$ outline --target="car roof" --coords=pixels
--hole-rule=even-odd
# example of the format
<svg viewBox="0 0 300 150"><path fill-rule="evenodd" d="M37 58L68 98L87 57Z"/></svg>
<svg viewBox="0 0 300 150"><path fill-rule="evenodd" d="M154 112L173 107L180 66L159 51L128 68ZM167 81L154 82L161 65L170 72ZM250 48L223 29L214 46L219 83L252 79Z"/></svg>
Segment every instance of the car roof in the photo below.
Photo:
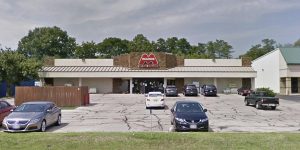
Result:
<svg viewBox="0 0 300 150"><path fill-rule="evenodd" d="M54 102L46 101L32 101L23 103L24 104L51 104Z"/></svg>
<svg viewBox="0 0 300 150"><path fill-rule="evenodd" d="M197 103L201 104L197 101L189 100L180 100L176 102L176 104L183 103Z"/></svg>
<svg viewBox="0 0 300 150"><path fill-rule="evenodd" d="M150 92L147 94L163 94L160 92Z"/></svg>

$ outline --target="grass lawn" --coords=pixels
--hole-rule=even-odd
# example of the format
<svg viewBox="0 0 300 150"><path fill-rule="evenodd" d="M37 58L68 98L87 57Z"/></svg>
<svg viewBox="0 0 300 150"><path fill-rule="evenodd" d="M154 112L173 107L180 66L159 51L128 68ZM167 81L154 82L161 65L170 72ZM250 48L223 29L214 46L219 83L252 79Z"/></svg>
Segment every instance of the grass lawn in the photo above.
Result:
<svg viewBox="0 0 300 150"><path fill-rule="evenodd" d="M300 149L300 133L209 133L167 133L133 132L122 133L116 132L97 132L93 133L89 132L81 133L38 133L34 132L32 133L0 133L0 150L89 150L118 149L149 150L147 149L164 150L173 149L196 150L205 149L212 150L217 149L221 150L228 149L258 149L267 150L272 149L285 150Z"/></svg>

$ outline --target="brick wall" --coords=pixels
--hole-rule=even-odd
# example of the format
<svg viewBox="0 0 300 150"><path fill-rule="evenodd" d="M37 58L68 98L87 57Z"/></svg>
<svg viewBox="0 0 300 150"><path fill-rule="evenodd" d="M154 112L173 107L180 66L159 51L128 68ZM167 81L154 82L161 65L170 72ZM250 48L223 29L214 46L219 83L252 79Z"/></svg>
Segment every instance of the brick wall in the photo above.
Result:
<svg viewBox="0 0 300 150"><path fill-rule="evenodd" d="M172 54L169 54L161 52L153 52L153 53L158 61L158 66L160 67L148 68L139 68L139 61L142 55L143 54L145 53L149 55L151 53L149 52L132 52L129 54L123 54L119 56L114 57L114 66L131 67L129 68L136 69L163 69L172 68L178 66L183 66L184 64L184 60L182 57L178 57Z"/></svg>

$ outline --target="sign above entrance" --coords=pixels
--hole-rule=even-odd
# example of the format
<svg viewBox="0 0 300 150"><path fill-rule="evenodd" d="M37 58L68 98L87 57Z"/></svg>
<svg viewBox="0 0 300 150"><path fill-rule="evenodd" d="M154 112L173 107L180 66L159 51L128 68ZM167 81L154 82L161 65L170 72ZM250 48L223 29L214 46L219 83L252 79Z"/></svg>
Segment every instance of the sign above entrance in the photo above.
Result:
<svg viewBox="0 0 300 150"><path fill-rule="evenodd" d="M145 53L143 54L142 54L141 58L140 58L138 66L141 68L154 68L159 67L158 62L158 60L157 60L155 55L152 53L149 54L149 55Z"/></svg>

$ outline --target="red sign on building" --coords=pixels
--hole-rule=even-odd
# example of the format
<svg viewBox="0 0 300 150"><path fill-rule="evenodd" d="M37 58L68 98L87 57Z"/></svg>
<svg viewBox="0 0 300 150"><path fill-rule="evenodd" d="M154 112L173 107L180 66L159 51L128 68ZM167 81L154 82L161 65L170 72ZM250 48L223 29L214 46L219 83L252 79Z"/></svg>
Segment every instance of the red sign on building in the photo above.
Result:
<svg viewBox="0 0 300 150"><path fill-rule="evenodd" d="M158 62L158 61L153 53L150 53L149 55L145 53L143 54L142 54L141 58L140 58L138 66L142 68L152 68L159 67Z"/></svg>

